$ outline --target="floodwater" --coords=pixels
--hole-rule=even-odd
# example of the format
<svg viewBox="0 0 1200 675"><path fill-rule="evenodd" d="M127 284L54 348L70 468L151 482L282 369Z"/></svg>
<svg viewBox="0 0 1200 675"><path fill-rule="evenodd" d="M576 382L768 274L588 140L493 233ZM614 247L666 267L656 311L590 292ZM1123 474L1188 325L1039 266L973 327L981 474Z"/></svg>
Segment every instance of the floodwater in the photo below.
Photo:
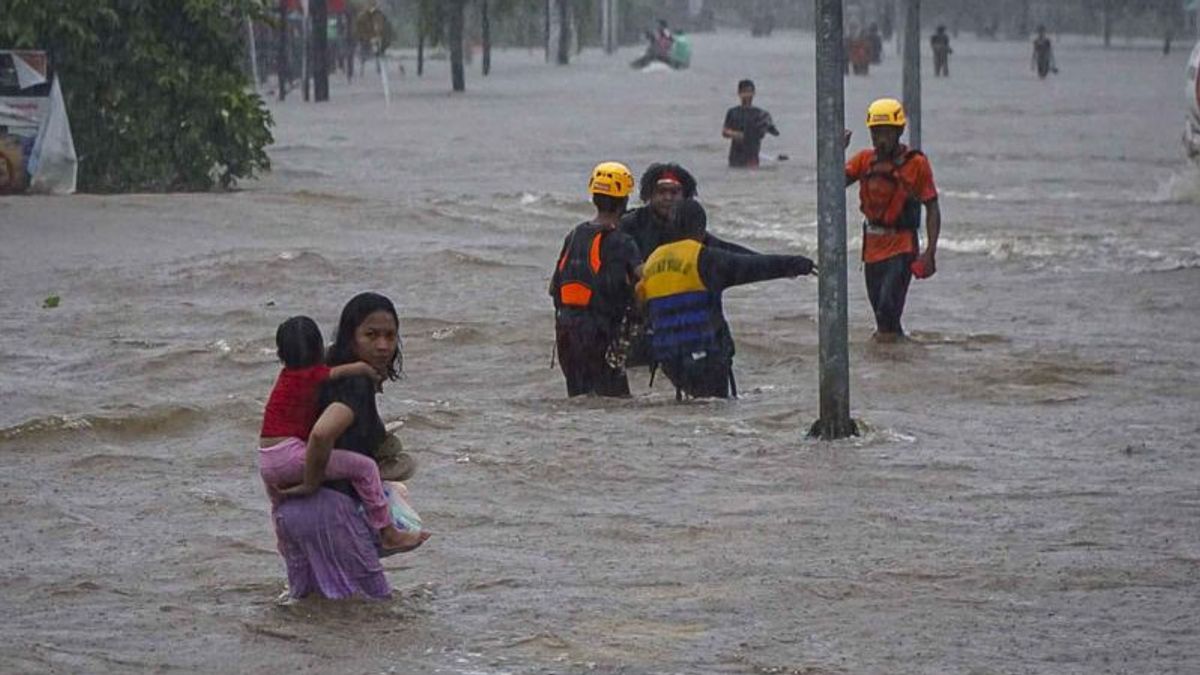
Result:
<svg viewBox="0 0 1200 675"><path fill-rule="evenodd" d="M816 254L812 37L782 33L763 41L728 32L695 36L695 66L683 73L632 73L633 48L612 58L590 51L567 69L543 64L540 53L499 52L491 78L471 72L466 95L450 96L446 63L431 62L425 78L393 76L390 109L375 78L334 88L332 104L271 103L278 123L274 173L234 194L0 198L0 510L0 671L13 672L191 671L409 673L1196 673L1200 663L1200 176L1181 159L1184 49L1165 58L1149 46L1105 50L1076 38L1058 43L1059 77L1037 81L1026 44L956 41L950 79L925 78L925 142L941 191L945 225L937 277L914 283L906 319L912 344L876 347L850 222L852 407L867 433L844 443L811 442L802 435L817 413L816 282L806 278L732 290L726 307L738 344L739 401L676 404L671 388L635 370L632 401L566 400L560 373L550 368L552 312L545 288L562 234L588 214L583 186L594 162L619 158L639 172L653 160L677 159L697 174L713 232L766 251ZM423 465L408 487L436 537L418 552L385 561L397 597L384 603L275 602L285 584L254 462L261 406L274 378L273 328L290 314L311 313L330 336L342 303L363 289L387 293L402 315L407 378L388 387L380 406ZM784 134L764 148L794 158L751 173L728 171L719 126L739 78L750 76ZM886 65L847 83L847 120L863 147L862 112L870 98L899 92L899 67L890 46Z"/></svg>

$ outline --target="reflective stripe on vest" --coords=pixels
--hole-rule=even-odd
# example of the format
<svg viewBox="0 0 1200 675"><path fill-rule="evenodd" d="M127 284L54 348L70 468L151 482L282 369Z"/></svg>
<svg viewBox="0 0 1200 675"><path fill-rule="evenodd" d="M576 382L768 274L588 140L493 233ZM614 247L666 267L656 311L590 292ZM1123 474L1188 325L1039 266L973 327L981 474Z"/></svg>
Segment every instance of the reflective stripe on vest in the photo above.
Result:
<svg viewBox="0 0 1200 675"><path fill-rule="evenodd" d="M693 240L684 240L658 247L649 257L643 267L643 288L649 309L653 351L656 359L663 362L682 356L717 350L718 345L711 317L713 298L700 277L698 263L702 244Z"/></svg>
<svg viewBox="0 0 1200 675"><path fill-rule="evenodd" d="M562 305L577 308L588 308L591 304L593 293L593 287L598 277L602 264L601 253L604 231L600 230L594 234L588 246L586 264L582 259L582 250L576 245L574 234L558 265L560 276L559 300Z"/></svg>

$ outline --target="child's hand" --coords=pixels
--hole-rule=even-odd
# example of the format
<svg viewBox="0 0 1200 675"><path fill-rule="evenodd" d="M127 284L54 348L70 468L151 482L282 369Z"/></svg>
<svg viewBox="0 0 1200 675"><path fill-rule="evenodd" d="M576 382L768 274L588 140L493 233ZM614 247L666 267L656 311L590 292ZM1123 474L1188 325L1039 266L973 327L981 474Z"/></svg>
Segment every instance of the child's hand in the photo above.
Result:
<svg viewBox="0 0 1200 675"><path fill-rule="evenodd" d="M310 495L314 493L320 488L320 484L311 485L306 483L301 483L301 484L278 491L285 497L302 497Z"/></svg>

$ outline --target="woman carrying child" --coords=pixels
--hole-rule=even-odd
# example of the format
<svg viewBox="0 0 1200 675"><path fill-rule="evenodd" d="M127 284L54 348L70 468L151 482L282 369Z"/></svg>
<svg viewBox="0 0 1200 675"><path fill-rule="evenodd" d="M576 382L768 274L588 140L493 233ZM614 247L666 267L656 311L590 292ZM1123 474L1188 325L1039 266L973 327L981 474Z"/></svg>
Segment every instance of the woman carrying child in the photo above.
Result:
<svg viewBox="0 0 1200 675"><path fill-rule="evenodd" d="M357 510L356 496L361 501L385 555L390 549L411 550L427 539L429 532L399 531L393 527L374 458L388 436L376 407L377 379L397 380L401 360L398 338L398 317L392 302L382 295L364 292L351 300L343 310L335 340L325 359L331 371L326 379L319 370L309 374L293 373L297 381L317 380L314 412L318 412L305 444L291 436L260 451L261 470L271 496L280 552L286 563L291 597L298 598L315 591L330 599L354 596L385 597L391 592L380 566L375 534ZM389 543L388 527L398 536ZM310 359L295 359L297 365L310 363ZM264 432L278 433L274 427L264 426ZM278 441L278 437L266 437L263 442ZM364 362L374 375L367 372L359 362ZM349 373L338 368L351 367Z"/></svg>

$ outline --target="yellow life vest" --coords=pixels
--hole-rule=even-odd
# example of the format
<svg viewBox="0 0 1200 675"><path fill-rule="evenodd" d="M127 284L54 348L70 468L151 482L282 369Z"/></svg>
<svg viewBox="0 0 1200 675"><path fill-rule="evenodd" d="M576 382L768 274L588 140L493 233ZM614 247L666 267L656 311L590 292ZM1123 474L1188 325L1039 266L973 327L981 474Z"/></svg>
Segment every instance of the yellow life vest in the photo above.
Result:
<svg viewBox="0 0 1200 675"><path fill-rule="evenodd" d="M640 288L647 305L652 352L658 363L676 363L685 358L698 359L718 352L717 324L714 320L714 295L708 291L700 275L699 257L704 245L694 240L682 240L656 248L643 266L643 280Z"/></svg>
<svg viewBox="0 0 1200 675"><path fill-rule="evenodd" d="M678 294L707 290L700 276L698 261L703 244L695 240L685 239L658 247L644 263L642 286L645 299L650 300Z"/></svg>

